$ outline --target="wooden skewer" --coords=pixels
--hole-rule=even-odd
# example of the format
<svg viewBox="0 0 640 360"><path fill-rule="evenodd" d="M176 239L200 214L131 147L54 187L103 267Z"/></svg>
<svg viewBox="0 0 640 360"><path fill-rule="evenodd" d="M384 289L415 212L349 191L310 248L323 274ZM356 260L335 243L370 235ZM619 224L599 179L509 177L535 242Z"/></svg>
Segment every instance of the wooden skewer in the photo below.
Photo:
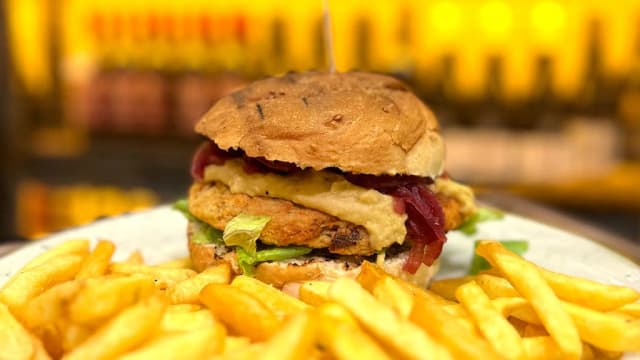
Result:
<svg viewBox="0 0 640 360"><path fill-rule="evenodd" d="M332 33L330 13L328 0L323 0L323 33L324 37L325 53L327 58L327 62L329 67L329 72L333 73L336 72L335 59L334 55Z"/></svg>

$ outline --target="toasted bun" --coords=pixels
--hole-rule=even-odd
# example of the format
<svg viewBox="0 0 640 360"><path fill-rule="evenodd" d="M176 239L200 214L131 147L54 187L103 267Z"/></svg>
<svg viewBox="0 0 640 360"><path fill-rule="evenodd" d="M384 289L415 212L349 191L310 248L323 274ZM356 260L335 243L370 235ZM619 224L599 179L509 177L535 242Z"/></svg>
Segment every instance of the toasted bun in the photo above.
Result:
<svg viewBox="0 0 640 360"><path fill-rule="evenodd" d="M248 156L291 162L303 168L308 167L318 170L335 167L347 172L371 174L407 174L434 178L442 173L444 161L444 144L439 132L437 121L432 113L403 83L392 77L367 73L329 73L310 72L306 73L291 73L282 77L263 79L219 100L196 126L196 131L212 140L223 149L243 149Z"/></svg>
<svg viewBox="0 0 640 360"><path fill-rule="evenodd" d="M322 257L307 257L288 261L260 263L256 268L255 278L281 289L285 284L313 280L334 280L340 277L356 277L360 270L361 264L351 260L335 259L330 259ZM191 240L194 224L190 222L188 230L189 246L189 251L194 268L198 271L202 271L207 268L218 263L225 262L229 263L234 273L241 274L242 272L238 265L236 253L223 246L218 246L214 244L195 244ZM408 255L408 251L392 257L387 257L383 264L384 270L390 274L404 279L422 287L427 287L433 275L437 272L440 264L436 261L430 268L422 264L415 274L410 274L401 269Z"/></svg>

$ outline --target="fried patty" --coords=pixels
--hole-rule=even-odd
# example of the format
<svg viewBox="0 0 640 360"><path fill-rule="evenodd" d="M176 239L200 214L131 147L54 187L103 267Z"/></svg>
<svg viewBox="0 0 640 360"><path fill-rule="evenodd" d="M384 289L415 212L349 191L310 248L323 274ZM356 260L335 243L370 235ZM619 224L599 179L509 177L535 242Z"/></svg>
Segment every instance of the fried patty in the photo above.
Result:
<svg viewBox="0 0 640 360"><path fill-rule="evenodd" d="M368 233L364 227L337 218L320 211L303 207L286 200L258 196L254 197L240 193L231 193L227 185L216 183L202 183L196 182L191 187L189 193L189 210L196 217L217 229L223 230L228 222L240 213L269 216L271 219L262 231L260 239L263 243L278 246L299 245L315 248L327 248L332 253L344 255L361 255L366 256L375 253L370 241ZM459 210L461 205L455 199L446 197L440 193L436 195L444 211L445 219L445 230L454 229L463 222L462 216Z"/></svg>
<svg viewBox="0 0 640 360"><path fill-rule="evenodd" d="M231 193L226 185L216 183L194 183L189 192L189 210L193 215L217 229L223 230L228 222L240 213L255 215L263 215L272 217L261 233L260 240L264 243L279 246L302 245L314 248L328 248L331 253L347 255L369 255L374 253L368 234L364 227L347 222L322 212L299 206L287 200L265 197L252 197L248 195L239 193Z"/></svg>

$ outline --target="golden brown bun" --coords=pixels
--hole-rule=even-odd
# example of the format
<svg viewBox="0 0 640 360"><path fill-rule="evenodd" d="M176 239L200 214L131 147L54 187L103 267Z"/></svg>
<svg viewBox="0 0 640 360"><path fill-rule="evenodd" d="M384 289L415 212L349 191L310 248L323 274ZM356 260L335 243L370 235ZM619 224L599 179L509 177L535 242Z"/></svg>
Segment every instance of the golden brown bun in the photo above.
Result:
<svg viewBox="0 0 640 360"><path fill-rule="evenodd" d="M340 277L357 277L361 264L348 260L328 259L321 256L289 261L260 263L256 268L255 278L281 289L285 284L313 280L334 280ZM236 253L223 246L219 247L214 244L195 244L191 240L195 223L189 222L188 228L189 250L194 268L198 271L202 271L207 268L218 263L225 262L229 263L234 273L239 275L243 273L238 265ZM437 272L439 265L438 261L429 267L422 265L414 276L401 269L408 255L408 251L392 257L387 257L383 264L384 269L391 274L412 282L421 287L427 287L433 275Z"/></svg>
<svg viewBox="0 0 640 360"><path fill-rule="evenodd" d="M317 170L335 167L347 172L373 174L407 174L434 178L442 172L444 160L444 144L439 132L437 121L432 113L403 83L392 77L367 73L330 73L308 72L304 73L291 73L284 76L257 81L239 91L220 99L196 125L196 131L212 140L223 149L243 149L248 156L295 163L301 167L310 167Z"/></svg>

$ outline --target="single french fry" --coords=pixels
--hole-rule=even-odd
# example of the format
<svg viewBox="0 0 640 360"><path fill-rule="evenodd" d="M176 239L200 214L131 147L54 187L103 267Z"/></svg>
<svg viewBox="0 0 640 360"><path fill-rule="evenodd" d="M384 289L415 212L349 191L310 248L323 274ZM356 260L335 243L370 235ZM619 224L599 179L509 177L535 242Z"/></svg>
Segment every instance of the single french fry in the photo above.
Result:
<svg viewBox="0 0 640 360"><path fill-rule="evenodd" d="M202 309L202 306L201 306L197 304L171 304L173 305L169 305L166 309L166 312L193 312Z"/></svg>
<svg viewBox="0 0 640 360"><path fill-rule="evenodd" d="M190 257L186 257L178 259L177 259L164 262L157 265L156 264L157 267L174 268L192 269L193 271L193 265L191 260Z"/></svg>
<svg viewBox="0 0 640 360"><path fill-rule="evenodd" d="M575 323L581 338L586 342L604 350L617 352L632 351L640 351L640 321L634 321L631 322L585 307L565 302L563 305L572 318Z"/></svg>
<svg viewBox="0 0 640 360"><path fill-rule="evenodd" d="M325 348L338 360L345 360L352 359L355 353L361 358L369 360L391 360L390 356L371 338L367 334L361 330L356 321L349 313L346 309L334 303L325 303L318 308L317 325L320 333L318 341Z"/></svg>
<svg viewBox="0 0 640 360"><path fill-rule="evenodd" d="M299 298L304 302L310 305L314 306L318 306L329 301L328 296L328 290L331 283L326 281L308 281L303 283L302 283L299 289Z"/></svg>
<svg viewBox="0 0 640 360"><path fill-rule="evenodd" d="M205 328L216 327L223 327L215 318L210 310L206 309L196 311L188 312L177 312L173 311L171 312L167 311L165 312L160 325L160 329L164 332L187 331L191 331Z"/></svg>
<svg viewBox="0 0 640 360"><path fill-rule="evenodd" d="M538 267L539 271L560 299L579 305L601 311L610 311L625 305L632 304L640 299L640 293L628 287L601 284L593 281L557 273Z"/></svg>
<svg viewBox="0 0 640 360"><path fill-rule="evenodd" d="M437 341L446 346L455 358L468 359L476 358L489 359L500 359L498 355L490 346L488 342L475 332L474 324L464 325L460 318L445 309L454 305L450 305L442 306L438 304L421 297L416 297L412 311L410 315L410 320L428 333Z"/></svg>
<svg viewBox="0 0 640 360"><path fill-rule="evenodd" d="M310 312L300 312L290 320L270 339L265 343L264 352L260 355L260 359L265 360L300 360L307 359L308 355L314 347L315 334L314 325L314 320Z"/></svg>
<svg viewBox="0 0 640 360"><path fill-rule="evenodd" d="M626 314L637 319L640 319L640 303L633 303L631 304L627 304L620 307L614 310L616 312Z"/></svg>
<svg viewBox="0 0 640 360"><path fill-rule="evenodd" d="M224 342L224 353L231 355L240 349L248 347L251 343L250 339L246 337L230 336L226 336Z"/></svg>
<svg viewBox="0 0 640 360"><path fill-rule="evenodd" d="M46 262L28 269L20 271L16 276L6 283L0 292L0 301L6 304L11 308L15 308L20 306L52 286L71 279L75 276L79 269L84 257L77 255L63 255L50 259Z"/></svg>
<svg viewBox="0 0 640 360"><path fill-rule="evenodd" d="M0 303L0 360L30 360L35 353L34 344L30 335L27 331L12 315L6 305Z"/></svg>
<svg viewBox="0 0 640 360"><path fill-rule="evenodd" d="M456 292L456 296L460 302L475 321L475 323L494 350L505 358L510 359L521 359L525 357L524 349L521 338L516 330L501 314L492 304L490 299L474 280L458 287Z"/></svg>
<svg viewBox="0 0 640 360"><path fill-rule="evenodd" d="M564 358L555 341L549 336L541 336L539 337L529 337L522 340L528 359L535 360L560 360Z"/></svg>
<svg viewBox="0 0 640 360"><path fill-rule="evenodd" d="M109 318L125 308L133 304L154 294L156 290L152 280L144 276L133 276L119 277L110 276L106 277L87 279L85 285L69 303L69 313L70 319L79 324L91 326L99 325Z"/></svg>
<svg viewBox="0 0 640 360"><path fill-rule="evenodd" d="M476 276L476 282L485 292L489 297L493 299L503 297L519 297L521 296L513 287L508 280L502 277L492 275L483 274Z"/></svg>
<svg viewBox="0 0 640 360"><path fill-rule="evenodd" d="M77 255L81 257L87 256L89 252L89 239L70 239L46 251L45 253L41 254L27 263L22 269L22 271L28 270L43 264L47 263L52 259L66 255Z"/></svg>
<svg viewBox="0 0 640 360"><path fill-rule="evenodd" d="M194 270L188 269L166 268L143 265L139 265L126 263L112 263L110 266L110 272L114 274L123 274L130 275L135 274L144 275L153 278L157 288L165 289L178 283L194 276L197 274Z"/></svg>
<svg viewBox="0 0 640 360"><path fill-rule="evenodd" d="M430 290L448 300L452 301L456 301L455 293L458 287L477 278L474 276L465 276L465 277L442 279L433 281L429 287Z"/></svg>
<svg viewBox="0 0 640 360"><path fill-rule="evenodd" d="M129 264L136 265L144 265L144 259L142 253L138 250L132 252L129 256L124 262Z"/></svg>
<svg viewBox="0 0 640 360"><path fill-rule="evenodd" d="M214 283L206 286L200 293L200 301L210 308L216 318L220 320L232 330L232 334L248 337L255 341L261 341L267 339L280 328L280 321L277 317L268 307L248 293L236 287Z"/></svg>
<svg viewBox="0 0 640 360"><path fill-rule="evenodd" d="M379 302L356 282L347 278L340 278L329 287L329 297L346 308L357 318L360 323L380 341L390 348L394 355L404 359L417 359L430 358L447 359L452 358L447 350L435 342L425 333L421 331L413 324L399 317L395 312ZM397 334L405 334L398 337Z"/></svg>
<svg viewBox="0 0 640 360"><path fill-rule="evenodd" d="M390 277L384 277L377 281L371 292L374 296L374 297L394 310L402 318L407 319L412 309L414 301L413 296L410 291L403 287Z"/></svg>
<svg viewBox="0 0 640 360"><path fill-rule="evenodd" d="M580 359L582 351L582 346L578 332L571 318L551 288L543 278L537 267L504 248L499 242L491 241L481 241L476 249L477 253L499 270L522 296L530 302L532 307L551 336L558 344L561 351L567 358Z"/></svg>
<svg viewBox="0 0 640 360"><path fill-rule="evenodd" d="M111 257L115 250L115 246L111 241L105 240L100 240L93 251L89 255L85 257L80 269L76 275L76 279L80 279L104 275L108 268Z"/></svg>
<svg viewBox="0 0 640 360"><path fill-rule="evenodd" d="M110 359L123 354L141 344L152 335L160 323L166 305L164 301L158 297L150 297L124 310L117 315L103 326L88 339L70 353L64 355L62 359L66 360L103 359Z"/></svg>
<svg viewBox="0 0 640 360"><path fill-rule="evenodd" d="M282 318L299 313L310 308L309 305L263 282L251 277L241 275L235 277L231 283L231 285L248 293L268 307L273 313Z"/></svg>
<svg viewBox="0 0 640 360"><path fill-rule="evenodd" d="M231 269L228 263L221 263L221 264L210 267L192 277L177 283L172 287L167 290L167 294L172 304L188 303L195 304L199 303L199 295L201 290L207 285L211 283L228 284L231 279Z"/></svg>
<svg viewBox="0 0 640 360"><path fill-rule="evenodd" d="M210 327L197 329L187 332L179 332L163 336L152 341L146 344L140 348L119 358L122 360L158 360L189 359L204 359L214 354L222 352L225 341L225 335L224 328L220 327Z"/></svg>

